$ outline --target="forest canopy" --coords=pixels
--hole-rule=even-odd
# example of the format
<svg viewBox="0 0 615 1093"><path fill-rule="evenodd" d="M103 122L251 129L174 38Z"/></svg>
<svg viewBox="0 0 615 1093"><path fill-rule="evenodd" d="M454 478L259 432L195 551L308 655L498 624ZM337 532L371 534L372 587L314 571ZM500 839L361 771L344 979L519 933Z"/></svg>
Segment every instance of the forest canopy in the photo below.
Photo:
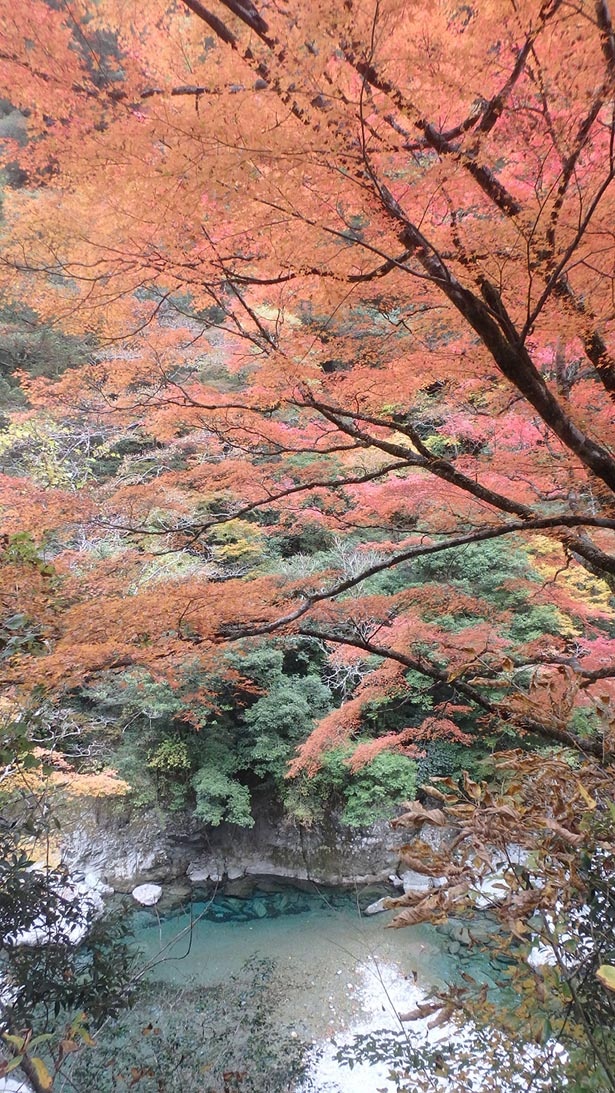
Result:
<svg viewBox="0 0 615 1093"><path fill-rule="evenodd" d="M558 1020L586 1089L615 1088L613 1057L613 753L615 749L615 460L613 418L615 391L615 33L607 0L416 0L205 0L27 0L0 0L0 430L2 778L46 768L106 778L110 762L137 807L188 810L203 824L251 826L263 798L305 826L331 813L351 827L390 817L406 802L398 828L456 827L452 852L402 848L407 866L447 883L393 899L396 927L474 911L481 883L501 851L507 879L498 914L519 947L541 930L560 964L543 975L514 958L523 1035L547 1044ZM13 824L6 868L18 902L28 862ZM472 992L459 987L429 1010L447 1018Z"/></svg>
<svg viewBox="0 0 615 1093"><path fill-rule="evenodd" d="M613 218L615 38L606 1L438 4L433 9L389 0L294 5L156 0L145 13L117 0L52 5L36 0L26 5L3 4L3 250L1 267L4 362L9 404L1 443L5 681L52 697L169 687L175 733L219 724L221 692L230 688L249 721L259 687L240 663L272 635L303 647L324 689L310 704L316 727L282 735L276 778L300 745L290 772L315 774L332 748L356 771L386 748L418 761L431 743L537 739L601 759L613 752L613 487ZM152 739L149 762L194 771L191 756Z"/></svg>

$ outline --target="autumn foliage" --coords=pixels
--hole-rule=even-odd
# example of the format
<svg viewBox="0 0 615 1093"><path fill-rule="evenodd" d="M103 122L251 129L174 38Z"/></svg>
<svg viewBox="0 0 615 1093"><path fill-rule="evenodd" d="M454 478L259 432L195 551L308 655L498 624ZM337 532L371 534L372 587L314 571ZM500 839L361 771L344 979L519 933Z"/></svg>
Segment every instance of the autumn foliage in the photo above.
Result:
<svg viewBox="0 0 615 1093"><path fill-rule="evenodd" d="M153 0L146 12L118 0L3 3L0 80L22 126L1 148L7 169L0 278L5 305L91 342L81 365L58 376L21 375L26 402L12 412L2 439L3 605L13 627L5 681L58 694L89 681L137 671L180 687L186 662L207 674L220 669L228 642L271 635L310 639L327 653L330 673L356 671L356 686L323 718L295 760L294 770L316 770L326 749L357 739L375 705L399 702L411 675L432 689L432 707L402 729L372 728L351 761L359 768L385 745L413 756L430 740L468 741L502 730L606 757L614 748L612 591L615 574L613 411L615 380L613 290L615 37L606 0L411 4L390 0L253 5L249 0Z"/></svg>

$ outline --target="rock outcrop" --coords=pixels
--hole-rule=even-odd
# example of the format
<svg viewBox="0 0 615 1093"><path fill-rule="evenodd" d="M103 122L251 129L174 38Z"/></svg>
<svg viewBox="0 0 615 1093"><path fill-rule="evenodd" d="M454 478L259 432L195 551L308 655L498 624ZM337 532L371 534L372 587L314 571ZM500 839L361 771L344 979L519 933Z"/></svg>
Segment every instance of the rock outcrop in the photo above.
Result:
<svg viewBox="0 0 615 1093"><path fill-rule="evenodd" d="M267 799L255 800L255 825L250 830L226 823L214 828L200 824L187 814L166 814L157 808L141 809L133 806L128 796L81 798L74 802L68 797L56 806L60 826L60 859L71 873L85 873L96 876L119 892L131 892L136 885L170 883L187 876L193 884L252 876L273 875L333 885L367 884L384 880L397 868L397 853L388 846L392 840L388 823L380 822L367 829L347 828L334 817L308 830L285 818Z"/></svg>

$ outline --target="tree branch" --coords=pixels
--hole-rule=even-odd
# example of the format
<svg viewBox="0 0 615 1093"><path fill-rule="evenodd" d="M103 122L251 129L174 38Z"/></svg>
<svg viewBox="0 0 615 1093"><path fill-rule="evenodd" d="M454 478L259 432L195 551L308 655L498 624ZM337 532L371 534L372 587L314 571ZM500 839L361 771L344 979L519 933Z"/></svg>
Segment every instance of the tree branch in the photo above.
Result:
<svg viewBox="0 0 615 1093"><path fill-rule="evenodd" d="M423 656L415 657L360 637L322 629L318 627L303 626L297 630L301 635L326 642L354 647L385 660L392 660L440 684L445 684L483 710L507 725L513 725L525 732L536 734L548 742L566 746L584 754L590 754L604 761L604 746L602 741L587 741L556 725L543 723L529 716L517 714L508 709L505 704L492 701L485 696L474 686L459 678L451 679L446 671L435 666Z"/></svg>
<svg viewBox="0 0 615 1093"><path fill-rule="evenodd" d="M448 539L443 542L427 544L409 548L369 567L356 576L350 577L320 592L304 593L302 602L294 609L272 621L241 630L242 636L255 636L276 632L293 623L307 614L316 604L333 599L349 591L373 576L415 559L449 550L522 532L547 530L563 527L592 526L615 530L615 519L563 514L556 517L547 517L484 528ZM607 556L609 571L615 574L615 557Z"/></svg>

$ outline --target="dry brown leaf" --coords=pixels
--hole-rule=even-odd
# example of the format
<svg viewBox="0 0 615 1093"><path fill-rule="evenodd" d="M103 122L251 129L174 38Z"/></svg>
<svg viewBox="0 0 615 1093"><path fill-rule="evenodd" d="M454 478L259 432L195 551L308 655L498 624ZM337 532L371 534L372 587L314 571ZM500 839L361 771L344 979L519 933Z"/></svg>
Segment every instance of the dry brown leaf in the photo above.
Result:
<svg viewBox="0 0 615 1093"><path fill-rule="evenodd" d="M454 1006L447 1006L442 1008L438 1015L428 1022L427 1028L431 1030L441 1026L451 1020L455 1012Z"/></svg>
<svg viewBox="0 0 615 1093"><path fill-rule="evenodd" d="M413 906L420 902L425 896L425 892L410 891L401 896L395 897L387 897L383 899L382 905L385 910L396 909L402 907Z"/></svg>
<svg viewBox="0 0 615 1093"><path fill-rule="evenodd" d="M583 834L573 832L563 826L552 818L547 818L545 821L545 827L557 834L565 841L576 847L581 844L583 840Z"/></svg>
<svg viewBox="0 0 615 1093"><path fill-rule="evenodd" d="M412 1021L424 1018L438 1012L441 1008L441 1003L437 1002L418 1002L415 1009L402 1014L397 1014L399 1021Z"/></svg>
<svg viewBox="0 0 615 1093"><path fill-rule="evenodd" d="M444 803L450 803L457 799L457 794L447 794L438 788L430 784L423 784L418 788L423 792L430 797L443 802Z"/></svg>
<svg viewBox="0 0 615 1093"><path fill-rule="evenodd" d="M416 872L424 876L448 876L458 874L462 868L453 864L448 857L431 853L419 854L415 845L411 847L401 847L400 856L405 865Z"/></svg>
<svg viewBox="0 0 615 1093"><path fill-rule="evenodd" d="M436 826L444 826L448 823L445 813L440 809L426 809L419 801L414 801L408 806L406 811L399 817L392 821L391 827L398 828L418 827L425 823L432 824Z"/></svg>
<svg viewBox="0 0 615 1093"><path fill-rule="evenodd" d="M460 899L467 895L471 883L469 879L467 879L462 882L442 889L443 896L448 907L449 907Z"/></svg>
<svg viewBox="0 0 615 1093"><path fill-rule="evenodd" d="M435 893L420 901L416 906L404 909L389 923L387 928L397 929L427 921L434 923L444 920L445 916L442 911L441 897L439 893Z"/></svg>
<svg viewBox="0 0 615 1093"><path fill-rule="evenodd" d="M529 927L520 919L516 919L512 920L509 920L507 924L510 931L513 935L523 940L525 939L530 931Z"/></svg>

